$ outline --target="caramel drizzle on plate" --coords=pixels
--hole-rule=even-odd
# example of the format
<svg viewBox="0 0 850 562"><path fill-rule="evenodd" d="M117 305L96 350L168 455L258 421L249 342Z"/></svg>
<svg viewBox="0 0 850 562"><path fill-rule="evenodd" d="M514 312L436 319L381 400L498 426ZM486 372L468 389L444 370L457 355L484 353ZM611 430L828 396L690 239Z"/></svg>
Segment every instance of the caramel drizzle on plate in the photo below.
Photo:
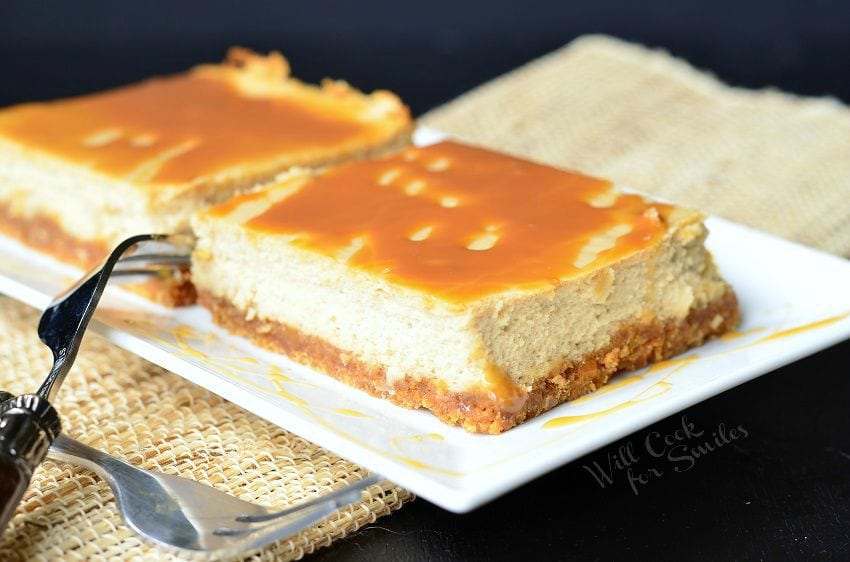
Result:
<svg viewBox="0 0 850 562"><path fill-rule="evenodd" d="M359 116L334 105L321 94L294 96L277 95L273 96L247 95L231 82L212 75L192 72L151 80L101 93L61 101L20 105L0 112L0 133L18 142L109 175L144 183L183 183L241 165L271 161L283 157L315 158L315 151L341 149L341 145L370 139L376 131Z"/></svg>
<svg viewBox="0 0 850 562"><path fill-rule="evenodd" d="M243 221L247 228L264 233L283 233L294 237L293 244L345 260L351 265L450 301L463 302L509 289L551 285L594 267L601 266L654 244L667 230L663 219L670 207L614 191L609 181L561 170L454 142L444 142L422 148L412 148L388 158L344 165L314 177L293 193ZM235 212L240 199L212 213L215 217Z"/></svg>

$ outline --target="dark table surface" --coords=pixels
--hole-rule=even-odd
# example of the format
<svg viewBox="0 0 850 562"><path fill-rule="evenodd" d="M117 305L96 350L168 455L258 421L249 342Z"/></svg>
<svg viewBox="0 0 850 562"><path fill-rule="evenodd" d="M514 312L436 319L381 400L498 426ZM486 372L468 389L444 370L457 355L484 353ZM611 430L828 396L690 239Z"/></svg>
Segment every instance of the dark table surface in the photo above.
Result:
<svg viewBox="0 0 850 562"><path fill-rule="evenodd" d="M315 81L326 75L345 78L363 89L388 88L398 92L418 114L584 33L601 32L665 48L733 84L750 87L776 86L800 94L834 96L850 102L850 2L695 2L578 0L571 2L452 2L441 0L415 4L382 1L369 3L271 2L115 2L103 0L80 2L0 2L0 105L84 93L218 59L231 44L284 51L298 76ZM850 342L846 342L724 393L565 466L467 515L454 515L420 500L316 554L314 560L601 559L850 559ZM683 415L695 432L737 431L739 438L690 463L650 462L642 448L649 433L670 434L683 425ZM662 473L633 488L622 470L603 489L586 467L607 466L608 458L630 443L641 459L631 466L634 476Z"/></svg>
<svg viewBox="0 0 850 562"><path fill-rule="evenodd" d="M849 341L741 386L633 434L553 472L469 514L456 516L421 499L315 555L313 560L520 560L526 557L545 560L608 560L631 559L691 560L850 560L850 346ZM692 462L653 461L644 448L648 434L670 435L682 427L683 416L694 432L705 431L704 437L687 439L692 445L702 442L721 425L738 429L741 437ZM608 467L608 455L614 455L630 442L639 461L632 464L634 478L658 469L662 474L632 488L625 472L618 472L604 489L585 468L596 463Z"/></svg>

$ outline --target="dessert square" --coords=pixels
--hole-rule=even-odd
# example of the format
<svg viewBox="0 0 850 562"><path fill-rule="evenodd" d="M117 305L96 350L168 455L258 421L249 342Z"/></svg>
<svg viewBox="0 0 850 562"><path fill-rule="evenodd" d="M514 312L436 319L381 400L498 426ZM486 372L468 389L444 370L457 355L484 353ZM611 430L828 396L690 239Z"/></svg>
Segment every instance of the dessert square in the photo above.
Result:
<svg viewBox="0 0 850 562"><path fill-rule="evenodd" d="M361 389L405 407L429 409L443 421L475 432L500 433L567 400L575 399L604 385L614 373L668 358L735 327L739 316L734 292L720 276L704 243L707 233L699 213L619 191L610 182L450 141L367 161L355 162L316 172L296 171L271 184L195 215L191 223L198 240L191 267L200 299L220 325Z"/></svg>
<svg viewBox="0 0 850 562"><path fill-rule="evenodd" d="M317 167L381 153L408 144L412 125L409 111L395 95L382 90L366 95L342 82L327 80L320 86L308 85L290 77L287 61L277 52L264 57L239 48L231 50L225 63L201 65L187 72L85 96L51 102L22 104L0 110L0 230L60 259L87 268L99 262L113 246L130 235L142 233L177 233L187 231L191 213L225 200L294 166ZM172 305L192 298L191 286L179 279L149 285L149 296Z"/></svg>

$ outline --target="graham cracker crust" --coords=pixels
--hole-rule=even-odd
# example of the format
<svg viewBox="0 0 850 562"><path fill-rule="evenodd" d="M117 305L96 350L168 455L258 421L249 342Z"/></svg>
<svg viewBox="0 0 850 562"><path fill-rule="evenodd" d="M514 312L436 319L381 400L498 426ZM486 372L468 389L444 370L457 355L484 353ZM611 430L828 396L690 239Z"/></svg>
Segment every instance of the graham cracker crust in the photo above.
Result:
<svg viewBox="0 0 850 562"><path fill-rule="evenodd" d="M653 320L624 326L615 336L610 346L586 357L583 361L558 368L526 390L525 401L519 409L509 410L494 396L486 391L458 392L450 391L442 382L408 375L388 385L383 367L366 363L320 338L306 334L281 322L258 319L247 320L244 313L228 301L199 290L199 303L211 311L214 322L237 334L245 336L260 346L286 355L297 362L308 365L350 385L407 408L426 408L448 425L458 425L471 432L495 434L503 432L564 402L575 399L604 385L612 375L620 371L640 368L650 363L667 359L733 329L738 324L739 312L734 292L729 288L724 295L703 308L691 311L684 320L663 322Z"/></svg>
<svg viewBox="0 0 850 562"><path fill-rule="evenodd" d="M66 231L54 218L41 214L30 217L23 217L13 212L8 204L0 202L0 232L18 240L28 246L66 263L88 270L99 264L110 252L111 248L103 243L78 239ZM196 291L190 280L188 267L178 275L167 277L152 279L143 283L128 285L121 287L160 304L172 307L190 305L196 301Z"/></svg>

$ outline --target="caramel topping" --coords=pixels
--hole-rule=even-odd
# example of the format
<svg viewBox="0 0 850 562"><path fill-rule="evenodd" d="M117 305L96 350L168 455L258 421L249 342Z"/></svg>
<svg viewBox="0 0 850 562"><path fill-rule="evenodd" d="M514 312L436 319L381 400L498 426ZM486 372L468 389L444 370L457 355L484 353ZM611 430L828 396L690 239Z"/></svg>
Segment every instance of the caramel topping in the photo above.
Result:
<svg viewBox="0 0 850 562"><path fill-rule="evenodd" d="M662 204L648 202L639 196L615 192L608 181L560 170L454 142L446 142L422 148L412 148L388 158L345 165L320 174L282 198L268 191L271 202L254 213L236 215L239 199L211 212L215 216L229 215L251 229L265 233L285 233L293 236L291 243L337 258L343 254L348 264L453 302L464 302L502 291L553 285L560 280L609 263L655 243L667 230L662 218L669 212ZM356 240L356 248L340 254Z"/></svg>
<svg viewBox="0 0 850 562"><path fill-rule="evenodd" d="M528 392L514 381L512 378L488 359L484 358L484 371L486 386L486 390L493 394L500 402L503 410L509 412L518 412L526 402L528 398Z"/></svg>
<svg viewBox="0 0 850 562"><path fill-rule="evenodd" d="M326 155L320 151L350 150L355 143L373 140L383 129L363 115L368 104L339 103L340 94L303 86L286 88L275 82L280 91L270 93L242 91L237 83L213 72L192 72L164 78L158 78L106 92L57 102L20 105L0 112L0 133L21 143L112 176L148 183L182 183L242 165L283 161L287 166Z"/></svg>

